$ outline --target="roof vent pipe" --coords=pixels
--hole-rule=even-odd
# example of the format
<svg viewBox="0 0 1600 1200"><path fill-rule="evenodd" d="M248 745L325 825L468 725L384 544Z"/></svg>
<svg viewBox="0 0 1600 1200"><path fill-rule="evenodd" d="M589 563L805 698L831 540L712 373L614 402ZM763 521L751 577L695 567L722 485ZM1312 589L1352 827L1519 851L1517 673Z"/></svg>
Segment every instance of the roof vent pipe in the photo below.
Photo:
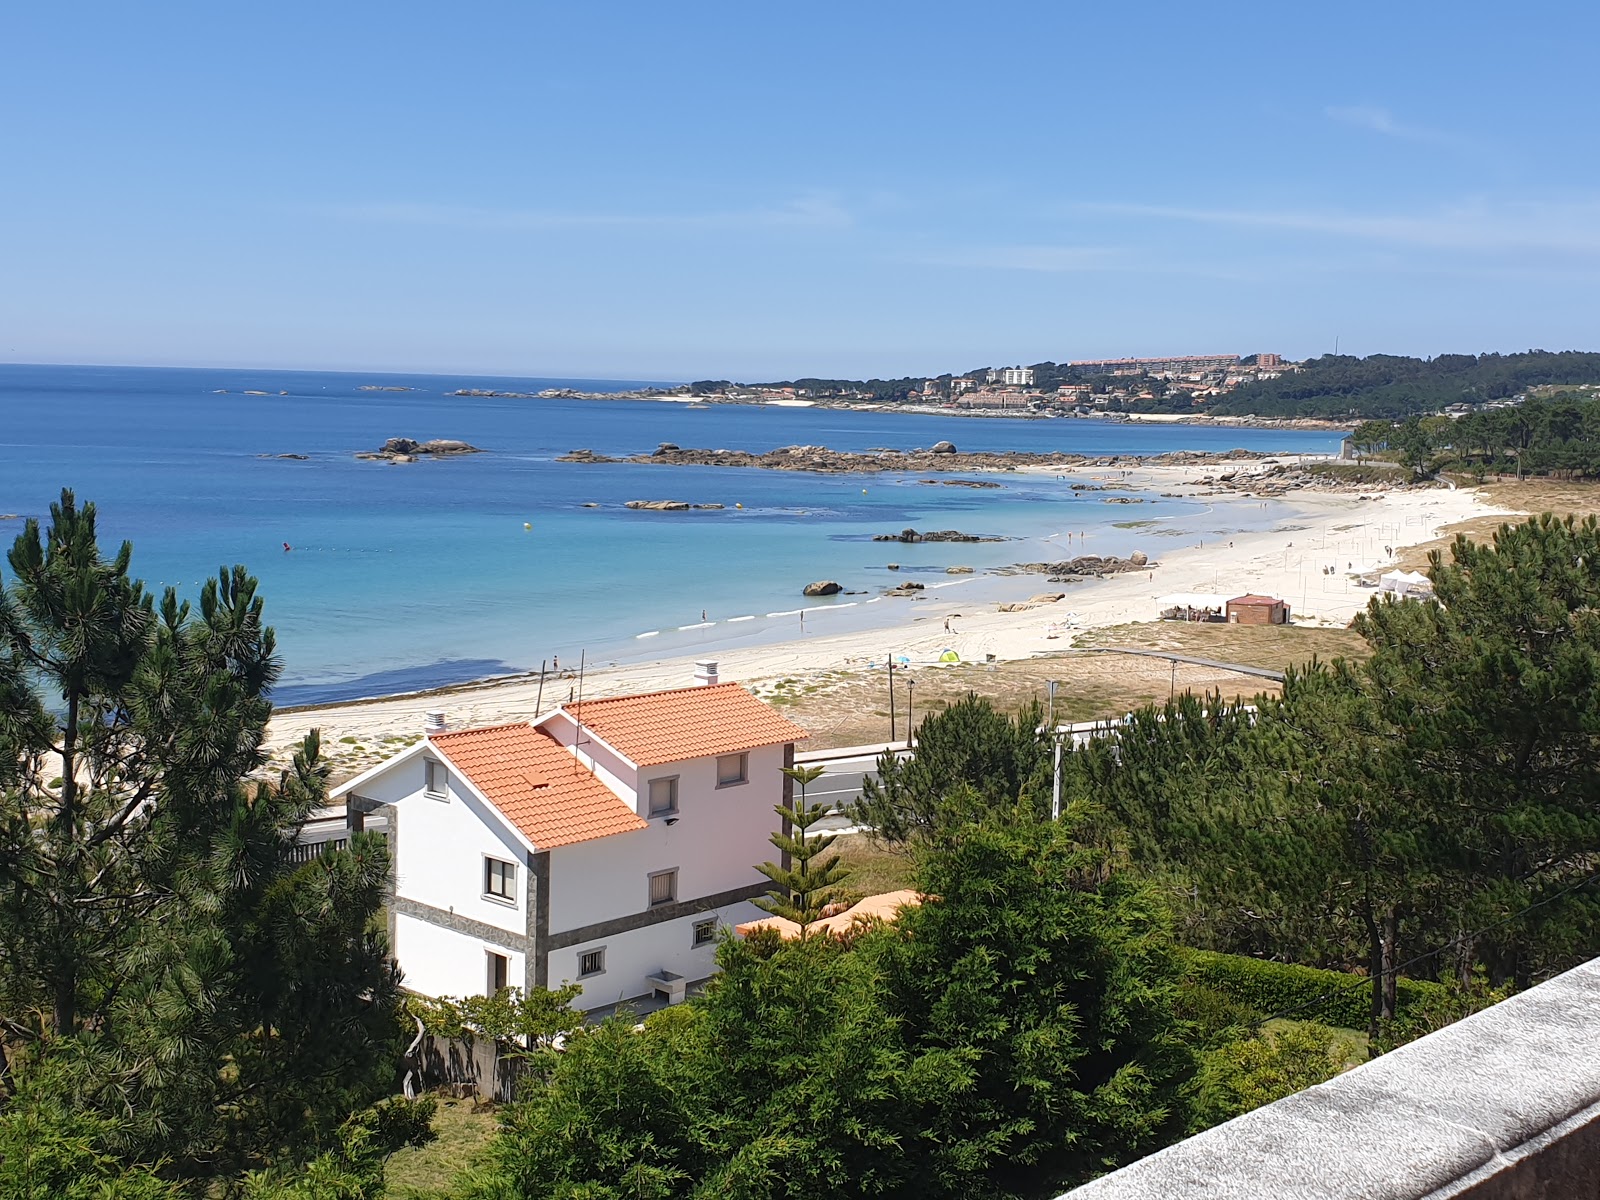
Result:
<svg viewBox="0 0 1600 1200"><path fill-rule="evenodd" d="M425 712L425 734L444 733L447 729L447 725L444 711L433 710Z"/></svg>
<svg viewBox="0 0 1600 1200"><path fill-rule="evenodd" d="M694 679L696 686L712 686L718 684L718 662L713 660L702 660L696 662Z"/></svg>

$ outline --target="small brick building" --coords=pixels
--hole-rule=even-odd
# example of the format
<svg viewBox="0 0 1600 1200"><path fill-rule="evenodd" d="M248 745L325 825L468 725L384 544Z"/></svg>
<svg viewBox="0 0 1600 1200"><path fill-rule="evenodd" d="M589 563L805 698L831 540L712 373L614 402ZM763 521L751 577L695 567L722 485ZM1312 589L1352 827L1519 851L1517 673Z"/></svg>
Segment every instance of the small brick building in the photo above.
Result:
<svg viewBox="0 0 1600 1200"><path fill-rule="evenodd" d="M1290 611L1287 601L1262 595L1248 594L1226 601L1226 618L1228 623L1249 624L1288 624Z"/></svg>

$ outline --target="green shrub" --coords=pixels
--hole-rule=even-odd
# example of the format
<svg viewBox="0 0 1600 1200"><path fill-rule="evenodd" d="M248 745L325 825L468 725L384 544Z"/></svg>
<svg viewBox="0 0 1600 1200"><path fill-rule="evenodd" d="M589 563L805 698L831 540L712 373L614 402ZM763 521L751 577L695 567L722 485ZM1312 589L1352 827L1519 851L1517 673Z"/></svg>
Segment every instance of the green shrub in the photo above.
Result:
<svg viewBox="0 0 1600 1200"><path fill-rule="evenodd" d="M1185 954L1189 984L1217 992L1252 1011L1256 1019L1280 1013L1345 1028L1366 1029L1370 1019L1370 991L1363 976L1210 951L1186 950ZM1401 978L1397 986L1397 1011L1402 1014L1410 1007L1441 1004L1449 995L1448 989L1439 983Z"/></svg>
<svg viewBox="0 0 1600 1200"><path fill-rule="evenodd" d="M1347 1068L1347 1048L1336 1030L1315 1023L1282 1023L1280 1028L1257 1031L1250 1036L1222 1046L1205 1054L1196 1078L1196 1094L1191 1120L1191 1132L1197 1132L1325 1081Z"/></svg>

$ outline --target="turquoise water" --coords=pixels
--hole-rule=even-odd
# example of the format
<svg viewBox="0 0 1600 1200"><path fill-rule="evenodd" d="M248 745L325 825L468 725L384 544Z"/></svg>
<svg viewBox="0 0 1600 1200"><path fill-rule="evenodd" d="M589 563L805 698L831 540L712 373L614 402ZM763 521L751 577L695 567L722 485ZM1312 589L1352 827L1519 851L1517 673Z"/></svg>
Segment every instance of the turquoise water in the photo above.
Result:
<svg viewBox="0 0 1600 1200"><path fill-rule="evenodd" d="M829 477L763 470L556 463L553 458L577 446L615 455L652 449L660 442L754 450L804 443L847 449L927 446L946 437L964 449L1062 450L1088 454L1151 454L1173 449L1331 452L1338 435L1303 431L1218 430L1081 420L984 419L749 406L690 409L668 402L504 400L444 396L453 388L622 390L643 381L582 381L223 370L0 365L0 513L43 516L62 485L99 504L102 541L133 540L135 571L153 585L174 584L190 595L217 566L242 561L259 577L286 666L279 703L309 703L407 690L537 667L549 656L607 661L715 651L799 634L801 605L810 636L893 620L892 603L864 603L895 580L887 561L930 584L951 582L943 567L958 563L982 569L1081 553L1159 552L1182 537L1157 539L1114 524L1141 520L1196 533L1271 526L1280 512L1153 497L1138 505L1110 505L1070 492L1070 478L998 474L999 490L928 486L911 477ZM352 458L394 436L463 438L487 454L397 466ZM870 538L907 527L1003 535L1017 540L983 545L883 545ZM625 510L626 500L666 498L726 504L722 511L656 513ZM801 601L801 587L824 577L866 594ZM949 593L972 597L999 586L979 576ZM361 384L410 386L412 392L360 392ZM256 457L279 452L308 454L306 462ZM20 522L0 522L5 541Z"/></svg>

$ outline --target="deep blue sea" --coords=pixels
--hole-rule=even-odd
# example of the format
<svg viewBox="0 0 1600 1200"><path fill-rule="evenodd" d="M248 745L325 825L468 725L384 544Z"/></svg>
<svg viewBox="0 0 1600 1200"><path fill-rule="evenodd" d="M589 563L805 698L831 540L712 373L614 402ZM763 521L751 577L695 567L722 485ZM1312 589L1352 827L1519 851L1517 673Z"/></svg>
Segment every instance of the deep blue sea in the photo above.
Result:
<svg viewBox="0 0 1600 1200"><path fill-rule="evenodd" d="M997 474L998 491L927 485L905 476L823 477L765 470L555 463L554 457L581 446L612 455L652 450L660 443L753 450L808 443L849 450L922 447L947 438L963 449L1061 450L1089 454L1150 454L1177 449L1322 453L1338 449L1336 433L1207 429L1075 419L985 419L760 406L693 408L670 402L460 398L444 394L460 387L528 392L557 387L613 392L646 382L236 370L0 365L0 514L44 517L63 485L98 505L103 545L132 540L135 572L156 588L172 583L188 596L221 565L242 562L259 577L285 666L279 704L311 703L397 692L538 667L543 659L615 661L714 651L797 636L802 604L808 636L904 619L905 605L864 603L895 578L884 564L979 595L983 569L1080 553L1064 532L1086 531L1085 553L1162 548L1120 521L1202 532L1270 526L1282 511L1154 497L1138 505L1107 505L1069 490L1076 478ZM464 438L487 453L402 466L354 459L391 436ZM882 545L870 538L907 527L1005 535L1014 541L976 545ZM662 513L625 510L631 498L724 503L721 511ZM825 577L868 594L802 601L800 588ZM979 568L977 578L944 575L955 562ZM7 544L22 522L0 520L0 542ZM412 387L408 392L359 391L362 385ZM257 456L305 453L305 462Z"/></svg>

